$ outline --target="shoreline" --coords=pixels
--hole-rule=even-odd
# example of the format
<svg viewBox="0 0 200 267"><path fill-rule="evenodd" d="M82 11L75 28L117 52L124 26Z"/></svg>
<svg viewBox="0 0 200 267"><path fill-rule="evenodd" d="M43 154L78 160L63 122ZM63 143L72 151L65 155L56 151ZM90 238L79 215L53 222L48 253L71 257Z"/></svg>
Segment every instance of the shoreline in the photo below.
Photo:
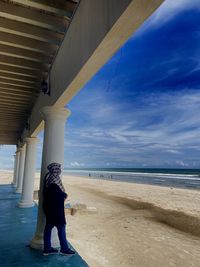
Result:
<svg viewBox="0 0 200 267"><path fill-rule="evenodd" d="M181 186L161 184L157 184L138 181L130 181L122 180L112 179L104 177L100 177L90 176L92 177L84 176L73 175L69 174L69 175L65 173L63 176L63 177L65 176L76 177L86 179L92 179L96 180L109 181L123 183L133 184L148 185L152 186L168 188L177 189L193 190L197 191L200 189L198 188L193 188L185 186ZM171 179L170 177L169 179Z"/></svg>
<svg viewBox="0 0 200 267"><path fill-rule="evenodd" d="M135 169L131 169L122 171L122 169L117 170L111 169L94 170L85 170L63 171L63 175L83 177L86 178L99 179L111 181L122 182L126 182L140 184L144 184L161 186L166 187L181 188L185 189L198 190L200 189L200 181L199 172L196 170L174 170L174 171L167 169L151 169L151 170L141 169L141 171Z"/></svg>

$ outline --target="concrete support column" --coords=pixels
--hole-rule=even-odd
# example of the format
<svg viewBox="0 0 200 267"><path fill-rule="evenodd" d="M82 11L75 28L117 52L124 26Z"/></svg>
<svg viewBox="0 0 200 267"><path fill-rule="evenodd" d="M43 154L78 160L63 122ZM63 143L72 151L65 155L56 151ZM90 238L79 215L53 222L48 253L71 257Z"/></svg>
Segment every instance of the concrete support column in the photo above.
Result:
<svg viewBox="0 0 200 267"><path fill-rule="evenodd" d="M13 154L14 160L14 165L13 178L12 184L14 185L16 180L15 181L16 177L16 161L17 157L16 156L16 152L14 156Z"/></svg>
<svg viewBox="0 0 200 267"><path fill-rule="evenodd" d="M23 178L24 170L25 154L25 145L19 149L20 151L19 164L18 177L17 184L16 193L21 193L22 191Z"/></svg>
<svg viewBox="0 0 200 267"><path fill-rule="evenodd" d="M43 117L45 122L44 131L44 138L42 160L39 196L38 216L37 221L37 226L35 235L30 244L31 247L38 249L43 249L43 233L45 225L45 216L42 208L43 196L42 191L43 193L43 186L44 178L47 172L47 166L53 162L60 163L63 167L64 157L64 140L65 122L67 118L70 114L70 111L64 108L57 108L47 106L49 107L44 107L41 111ZM52 246L58 246L58 241L57 236L52 231Z"/></svg>
<svg viewBox="0 0 200 267"><path fill-rule="evenodd" d="M25 138L26 146L26 151L25 162L24 171L23 182L21 199L19 203L19 207L22 208L26 208L34 206L33 198L34 184L35 175L36 161L37 145L38 139L35 137Z"/></svg>
<svg viewBox="0 0 200 267"><path fill-rule="evenodd" d="M15 165L14 174L13 185L16 189L18 180L19 166L20 151L19 149L18 149L17 149L15 157Z"/></svg>
<svg viewBox="0 0 200 267"><path fill-rule="evenodd" d="M14 156L13 154L14 161L14 165L13 174L13 179L11 184L15 185L13 184L15 183L15 179L16 165L16 152Z"/></svg>

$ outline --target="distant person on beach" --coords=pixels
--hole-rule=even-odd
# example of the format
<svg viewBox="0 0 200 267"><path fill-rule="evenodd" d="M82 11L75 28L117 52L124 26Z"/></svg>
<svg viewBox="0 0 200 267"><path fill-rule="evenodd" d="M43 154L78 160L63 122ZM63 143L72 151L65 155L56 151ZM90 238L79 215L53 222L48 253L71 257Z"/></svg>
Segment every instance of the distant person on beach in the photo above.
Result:
<svg viewBox="0 0 200 267"><path fill-rule="evenodd" d="M46 175L44 179L43 196L43 208L46 218L46 223L44 231L44 246L43 255L46 255L58 253L58 250L51 247L51 233L54 226L57 228L61 249L60 250L60 254L65 255L74 254L75 252L69 248L68 243L66 239L66 224L64 208L64 202L67 197L67 195L63 186L62 182L60 178L61 170L61 165L57 163L51 163L47 168L49 172Z"/></svg>

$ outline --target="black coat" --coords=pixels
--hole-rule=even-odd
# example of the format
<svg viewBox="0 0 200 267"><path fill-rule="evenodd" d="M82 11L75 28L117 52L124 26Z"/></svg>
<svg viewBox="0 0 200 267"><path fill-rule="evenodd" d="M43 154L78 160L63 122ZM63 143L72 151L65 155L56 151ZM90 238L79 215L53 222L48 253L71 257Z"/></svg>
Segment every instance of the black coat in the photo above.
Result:
<svg viewBox="0 0 200 267"><path fill-rule="evenodd" d="M43 208L46 218L46 222L52 224L56 226L66 224L64 208L64 202L67 196L67 194L62 191L58 185L54 184L50 184L48 188L44 191L43 198Z"/></svg>

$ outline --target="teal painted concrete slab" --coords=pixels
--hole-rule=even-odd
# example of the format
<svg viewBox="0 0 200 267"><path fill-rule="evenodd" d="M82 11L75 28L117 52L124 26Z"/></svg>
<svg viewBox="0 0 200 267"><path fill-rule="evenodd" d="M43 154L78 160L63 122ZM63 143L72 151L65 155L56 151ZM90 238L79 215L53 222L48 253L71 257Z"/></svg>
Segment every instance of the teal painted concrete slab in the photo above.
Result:
<svg viewBox="0 0 200 267"><path fill-rule="evenodd" d="M17 207L19 200L19 195L14 193L14 188L10 185L0 185L0 267L59 267L64 267L62 266L71 267L86 267L88 266L84 260L77 254L70 256L63 256L58 254L54 255L43 256L42 251L34 250L29 247L29 242L32 238L34 234L36 227L37 211L37 207L27 208L22 209Z"/></svg>

